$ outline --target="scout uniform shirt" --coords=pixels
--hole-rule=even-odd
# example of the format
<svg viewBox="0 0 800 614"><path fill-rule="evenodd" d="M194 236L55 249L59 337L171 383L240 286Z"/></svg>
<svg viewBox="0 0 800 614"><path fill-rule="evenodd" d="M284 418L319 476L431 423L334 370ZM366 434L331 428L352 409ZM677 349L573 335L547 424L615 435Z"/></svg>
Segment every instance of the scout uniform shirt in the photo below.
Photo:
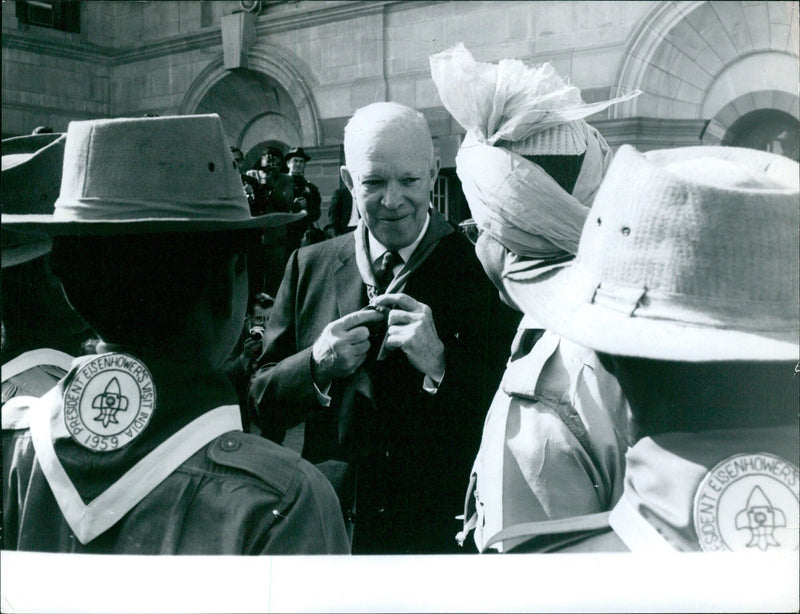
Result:
<svg viewBox="0 0 800 614"><path fill-rule="evenodd" d="M27 411L30 421L4 433L4 461L3 548L36 551L135 554L221 554L348 553L349 546L336 495L322 474L292 451L255 436L243 433L235 394L225 375L192 372L190 367L161 357L144 362L129 354L107 353L78 358L67 376Z"/></svg>

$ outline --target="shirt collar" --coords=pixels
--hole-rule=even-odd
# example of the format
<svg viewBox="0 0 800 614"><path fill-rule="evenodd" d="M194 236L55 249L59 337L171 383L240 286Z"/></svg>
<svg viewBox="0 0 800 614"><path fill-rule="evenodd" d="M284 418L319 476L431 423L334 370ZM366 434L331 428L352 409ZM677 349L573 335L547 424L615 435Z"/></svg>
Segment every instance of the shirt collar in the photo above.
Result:
<svg viewBox="0 0 800 614"><path fill-rule="evenodd" d="M419 234L413 243L396 251L402 258L404 263L407 262L421 241L427 230L431 220L430 211L426 215L426 220ZM377 240L369 229L367 229L370 257L372 263L382 257L385 252L390 250Z"/></svg>

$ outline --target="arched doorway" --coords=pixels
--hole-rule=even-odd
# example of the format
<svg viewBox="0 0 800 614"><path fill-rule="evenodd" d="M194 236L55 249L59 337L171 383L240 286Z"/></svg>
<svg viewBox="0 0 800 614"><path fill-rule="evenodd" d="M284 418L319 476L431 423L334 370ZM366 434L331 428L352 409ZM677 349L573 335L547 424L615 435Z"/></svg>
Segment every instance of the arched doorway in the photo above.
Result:
<svg viewBox="0 0 800 614"><path fill-rule="evenodd" d="M226 69L221 55L209 64L190 86L180 107L180 114L213 112L219 114L230 143L242 149L245 154L245 166L252 165L258 155L258 150L265 144L274 145L285 151L292 146L311 148L320 145L320 131L319 119L312 92L316 82L313 72L295 55L281 47L257 41L250 49L247 56L246 68Z"/></svg>
<svg viewBox="0 0 800 614"><path fill-rule="evenodd" d="M800 121L787 113L771 109L763 109L748 113L734 122L727 131L721 143L723 145L745 147L767 151L783 155L796 161L800 161Z"/></svg>
<svg viewBox="0 0 800 614"><path fill-rule="evenodd" d="M284 151L302 140L300 118L292 100L284 88L274 78L245 68L230 71L207 90L196 106L195 113L216 113L220 115L224 127L232 144L240 148L245 155L245 168L251 168L266 145L273 145Z"/></svg>
<svg viewBox="0 0 800 614"><path fill-rule="evenodd" d="M704 121L698 143L695 136L681 145L718 145L736 122L752 112L770 110L796 116L798 107L798 45L796 24L798 17L798 3L729 1L723 3L694 0L657 2L629 38L612 93L617 95L641 88L643 95L611 108L608 115L613 119L637 116L667 119Z"/></svg>

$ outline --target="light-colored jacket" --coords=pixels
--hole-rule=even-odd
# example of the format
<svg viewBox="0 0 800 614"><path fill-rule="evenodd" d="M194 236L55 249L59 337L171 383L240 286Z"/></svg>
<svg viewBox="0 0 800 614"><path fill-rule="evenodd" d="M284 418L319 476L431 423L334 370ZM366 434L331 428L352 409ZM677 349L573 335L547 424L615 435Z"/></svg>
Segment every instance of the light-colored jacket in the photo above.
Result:
<svg viewBox="0 0 800 614"><path fill-rule="evenodd" d="M465 506L465 527L457 539L463 542L473 527L476 546L481 552L498 532L521 523L564 518L607 511L613 507L622 493L625 453L630 444L632 427L629 408L615 379L603 368L594 352L550 332L531 328L531 322L524 318L514 340L510 360L485 421L481 445L474 464ZM491 546L501 552L506 551L525 539L518 537Z"/></svg>

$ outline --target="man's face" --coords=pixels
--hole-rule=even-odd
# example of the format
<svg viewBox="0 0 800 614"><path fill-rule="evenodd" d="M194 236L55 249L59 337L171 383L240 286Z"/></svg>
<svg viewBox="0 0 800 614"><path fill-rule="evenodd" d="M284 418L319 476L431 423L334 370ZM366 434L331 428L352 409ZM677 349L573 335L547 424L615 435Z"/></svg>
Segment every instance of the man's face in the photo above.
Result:
<svg viewBox="0 0 800 614"><path fill-rule="evenodd" d="M290 175L298 175L302 176L306 165L306 161L302 157L296 156L291 158L287 162L288 167Z"/></svg>
<svg viewBox="0 0 800 614"><path fill-rule="evenodd" d="M343 180L351 191L359 213L374 236L388 249L395 250L408 246L416 239L425 223L431 190L438 170L427 154L431 147L428 137L410 128L395 127L365 136L347 159L347 165L341 168Z"/></svg>
<svg viewBox="0 0 800 614"><path fill-rule="evenodd" d="M282 165L282 158L271 153L263 153L261 159L261 165L268 170L280 172Z"/></svg>

